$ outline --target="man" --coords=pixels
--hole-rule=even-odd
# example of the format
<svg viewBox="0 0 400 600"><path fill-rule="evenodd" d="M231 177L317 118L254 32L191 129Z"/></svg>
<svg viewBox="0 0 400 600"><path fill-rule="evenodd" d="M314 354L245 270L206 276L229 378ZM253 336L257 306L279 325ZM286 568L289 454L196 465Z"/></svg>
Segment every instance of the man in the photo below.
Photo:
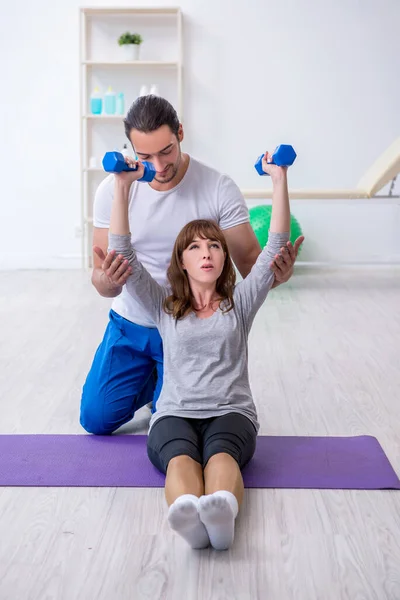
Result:
<svg viewBox="0 0 400 600"><path fill-rule="evenodd" d="M221 174L182 152L180 145L184 137L183 128L172 105L165 99L151 95L138 98L131 107L125 119L125 131L140 161L152 161L157 174L151 183L132 182L128 175L124 180L129 189L129 218L132 240L139 259L160 284L166 284L166 273L174 242L181 228L189 221L200 218L215 219L224 231L232 258L243 278L249 273L261 250L250 224L247 207L238 187L228 176ZM163 350L160 334L142 308L127 292L124 285L130 274L130 268L121 257L108 252L108 232L114 187L114 176L110 175L100 185L95 195L93 221L94 229L93 236L94 262L92 282L101 296L114 298L109 321L103 340L98 348L83 388L80 423L88 432L96 434L109 434L131 419L137 409L151 402L154 410L161 389L163 376ZM303 240L302 236L278 255L274 264L275 286L290 279L298 249Z"/></svg>

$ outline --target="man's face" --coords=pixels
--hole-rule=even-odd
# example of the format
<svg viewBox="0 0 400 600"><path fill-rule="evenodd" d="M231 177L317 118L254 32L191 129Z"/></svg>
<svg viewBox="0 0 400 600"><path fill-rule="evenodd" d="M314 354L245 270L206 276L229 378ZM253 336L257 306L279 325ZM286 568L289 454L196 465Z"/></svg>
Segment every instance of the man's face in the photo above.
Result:
<svg viewBox="0 0 400 600"><path fill-rule="evenodd" d="M180 142L183 138L183 134L181 126L178 135L178 139L167 125L164 125L153 132L145 133L132 129L130 135L131 142L140 161L150 161L154 166L156 170L155 181L166 184L172 181L177 174L181 160Z"/></svg>

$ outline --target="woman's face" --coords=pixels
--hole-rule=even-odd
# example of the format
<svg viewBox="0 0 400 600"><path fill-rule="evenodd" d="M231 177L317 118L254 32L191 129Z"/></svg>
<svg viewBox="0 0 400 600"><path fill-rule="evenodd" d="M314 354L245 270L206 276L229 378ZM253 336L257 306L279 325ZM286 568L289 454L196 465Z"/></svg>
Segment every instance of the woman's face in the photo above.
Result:
<svg viewBox="0 0 400 600"><path fill-rule="evenodd" d="M209 284L217 281L221 274L224 266L225 256L221 243L219 241L208 239L203 239L197 236L182 253L182 267L187 272L189 279L196 282Z"/></svg>

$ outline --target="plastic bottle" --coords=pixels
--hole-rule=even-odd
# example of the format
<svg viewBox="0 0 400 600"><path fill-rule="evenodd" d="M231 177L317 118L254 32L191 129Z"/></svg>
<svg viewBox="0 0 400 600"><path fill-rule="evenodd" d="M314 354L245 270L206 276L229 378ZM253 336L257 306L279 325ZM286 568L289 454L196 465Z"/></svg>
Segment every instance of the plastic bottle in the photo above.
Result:
<svg viewBox="0 0 400 600"><path fill-rule="evenodd" d="M98 115L102 113L103 104L102 97L98 88L99 87L95 87L90 97L90 109L92 114L94 114Z"/></svg>
<svg viewBox="0 0 400 600"><path fill-rule="evenodd" d="M112 115L116 113L116 95L114 91L112 90L111 86L109 86L104 99L104 110L105 114Z"/></svg>
<svg viewBox="0 0 400 600"><path fill-rule="evenodd" d="M120 92L117 96L116 101L116 110L117 114L122 115L124 114L124 93Z"/></svg>
<svg viewBox="0 0 400 600"><path fill-rule="evenodd" d="M127 144L125 143L122 148L121 152L124 157L128 156L132 156L132 154L130 150L128 148Z"/></svg>

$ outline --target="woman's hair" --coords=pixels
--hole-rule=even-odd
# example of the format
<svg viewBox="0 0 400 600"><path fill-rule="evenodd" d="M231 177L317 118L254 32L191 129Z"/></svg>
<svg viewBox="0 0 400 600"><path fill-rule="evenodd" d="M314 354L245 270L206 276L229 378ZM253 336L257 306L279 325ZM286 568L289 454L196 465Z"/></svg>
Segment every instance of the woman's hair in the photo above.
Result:
<svg viewBox="0 0 400 600"><path fill-rule="evenodd" d="M223 232L213 220L199 219L190 222L181 230L176 239L167 276L173 292L164 300L164 311L178 320L183 318L191 312L196 310L192 293L190 287L188 276L182 265L182 259L183 251L197 238L214 240L220 243L225 256L223 269L216 283L216 291L219 297L219 308L224 312L228 312L234 308L233 292L236 279L236 275Z"/></svg>
<svg viewBox="0 0 400 600"><path fill-rule="evenodd" d="M125 134L129 140L132 128L144 133L148 133L156 130L165 125L169 127L174 135L178 137L179 126L180 126L178 115L172 105L164 98L153 95L139 96L131 106L124 120Z"/></svg>

